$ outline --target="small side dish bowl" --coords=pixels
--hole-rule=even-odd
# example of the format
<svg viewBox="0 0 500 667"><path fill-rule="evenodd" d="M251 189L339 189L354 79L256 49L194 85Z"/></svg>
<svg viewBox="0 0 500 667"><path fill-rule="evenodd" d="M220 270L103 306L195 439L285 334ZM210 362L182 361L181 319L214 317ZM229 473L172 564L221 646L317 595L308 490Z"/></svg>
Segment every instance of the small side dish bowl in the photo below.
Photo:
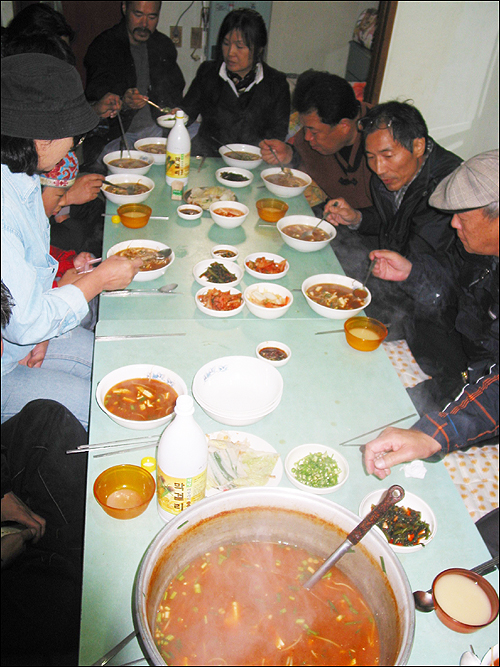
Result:
<svg viewBox="0 0 500 667"><path fill-rule="evenodd" d="M356 350L363 351L372 351L378 348L388 335L388 331L384 324L373 318L359 316L357 317L352 317L345 321L344 325L344 329L347 343Z"/></svg>
<svg viewBox="0 0 500 667"><path fill-rule="evenodd" d="M157 124L162 127L170 129L174 126L176 119L176 113L169 113L158 117L156 119ZM189 119L188 116L184 115L184 124L186 125Z"/></svg>
<svg viewBox="0 0 500 667"><path fill-rule="evenodd" d="M140 176L128 173L122 174L114 174L108 175L106 180L113 184L120 185L141 185L147 187L148 190L139 194L117 194L107 191L108 185L104 183L100 188L107 199L113 203L118 205L127 204L135 204L144 202L151 194L155 186L154 181L146 176Z"/></svg>
<svg viewBox="0 0 500 667"><path fill-rule="evenodd" d="M283 172L280 167L272 167L261 171L261 177L267 189L273 194L279 197L286 198L290 198L295 197L303 193L307 187L311 184L312 180L310 176L304 172L294 169L290 169L290 171L293 176L302 180L304 184L300 186L288 186L271 183L268 179L269 176L275 176L279 175Z"/></svg>
<svg viewBox="0 0 500 667"><path fill-rule="evenodd" d="M277 319L283 316L289 309L293 302L293 295L289 290L282 286L275 283L257 283L246 288L244 292L244 299L247 306L251 313L257 317L268 320ZM277 297L287 302L283 305L279 306L266 306L265 303L272 303Z"/></svg>
<svg viewBox="0 0 500 667"><path fill-rule="evenodd" d="M499 659L499 645L498 643L489 649L488 650L481 661L481 665L488 667L496 665Z"/></svg>
<svg viewBox="0 0 500 667"><path fill-rule="evenodd" d="M227 187L232 188L241 188L246 187L252 183L254 176L250 170L236 167L217 169L215 176L218 182Z"/></svg>
<svg viewBox="0 0 500 667"><path fill-rule="evenodd" d="M145 175L154 163L154 159L152 155L142 151L136 150L129 151L114 151L104 156L103 160L111 174L124 174ZM130 167L113 165L111 162L120 159L127 160L132 159L147 163L146 165L137 167Z"/></svg>
<svg viewBox="0 0 500 667"><path fill-rule="evenodd" d="M165 250L169 248L166 244L148 239L133 239L135 240L121 242L111 247L107 253L107 259L113 255L130 248L144 248L151 249L155 251ZM175 258L175 254L172 249L172 253L168 259L168 263L164 266L160 268L151 270L140 270L133 279L134 282L145 282L154 280L164 275L166 271L172 264Z"/></svg>
<svg viewBox="0 0 500 667"><path fill-rule="evenodd" d="M344 485L349 475L349 466L347 461L342 454L331 448L320 444L304 444L291 450L287 456L285 462L285 468L286 474L290 481L298 488L304 491L316 494L323 494L335 492ZM313 483L320 483L328 478L328 469L331 465L331 461L319 460L315 461L310 455L321 454L320 460L326 456L334 460L340 470L337 474L337 483L325 486L314 486ZM307 469L307 473L310 477L311 483L304 483L297 478L297 473L292 472L305 457L311 457L310 462L306 465Z"/></svg>
<svg viewBox="0 0 500 667"><path fill-rule="evenodd" d="M420 551L431 542L435 535L437 530L437 520L435 514L426 502L416 495L409 492L405 492L405 497L397 505L417 511L421 513L421 519L429 525L430 531L429 537L423 540L418 544L411 546L405 546L392 544L388 544L394 552L403 554L412 553ZM372 505L378 504L388 489L379 490L367 494L360 503L358 514L362 519L371 511ZM384 540L388 542L387 538L378 526L374 526L373 530L378 531Z"/></svg>
<svg viewBox="0 0 500 667"><path fill-rule="evenodd" d="M101 473L94 482L93 490L95 499L105 512L113 518L122 520L135 518L145 511L153 497L155 492L155 482L153 476L148 471L141 467L127 464L123 464L109 468Z"/></svg>
<svg viewBox="0 0 500 667"><path fill-rule="evenodd" d="M183 395L188 393L186 384L179 375L169 369L159 366L151 364L132 364L134 365L124 366L114 370L101 379L96 389L96 399L99 406L107 416L119 425L132 430L150 430L166 424L172 420L174 416L173 408L169 414L157 419L145 421L138 421L122 418L112 413L106 408L104 403L106 395L110 389L119 383L129 380L138 378L140 379L145 378L157 380L171 386L178 395Z"/></svg>
<svg viewBox="0 0 500 667"><path fill-rule="evenodd" d="M225 259L232 262L236 261L239 256L239 252L236 246L220 244L222 245L217 245L212 248L211 254L214 259Z"/></svg>
<svg viewBox="0 0 500 667"><path fill-rule="evenodd" d="M215 289L225 293L229 293L232 295L239 295L242 297L242 293L239 289L231 287L228 288L222 285L218 286L214 286L202 288L196 293L195 298L196 305L201 312L207 315L218 318L226 318L234 316L242 312L245 306L243 298L241 298L241 304L237 307L230 310L220 310L206 306L202 303L201 298L211 290Z"/></svg>
<svg viewBox="0 0 500 667"><path fill-rule="evenodd" d="M226 164L230 167L234 167L252 170L258 167L262 162L262 157L260 148L257 146L239 143L235 143L231 144L227 144L219 148L219 153ZM232 158L226 155L233 151L250 153L258 157L248 160Z"/></svg>
<svg viewBox="0 0 500 667"><path fill-rule="evenodd" d="M232 287L236 287L240 282L244 274L244 270L239 265L232 261L225 259L209 259L198 262L193 269L193 276L198 283L204 287L214 287L219 288L223 287L227 288ZM209 267L215 263L223 265L231 274L235 275L235 279L230 282L224 283L213 282L201 277L201 274L205 273Z"/></svg>
<svg viewBox="0 0 500 667"><path fill-rule="evenodd" d="M177 215L181 218L187 220L195 220L200 218L203 214L203 210L200 206L193 204L184 204L177 207Z"/></svg>
<svg viewBox="0 0 500 667"><path fill-rule="evenodd" d="M209 209L212 219L216 224L225 229L233 229L243 224L249 213L248 207L244 204L238 202L228 201L213 202ZM237 211L238 215L234 214L230 215L224 215L219 211L229 211L227 210Z"/></svg>
<svg viewBox="0 0 500 667"><path fill-rule="evenodd" d="M460 568L450 568L437 575L432 584L432 594L436 615L445 626L458 633L469 634L486 627L496 619L499 609L499 600L498 595L492 585L483 577L469 570Z"/></svg>
<svg viewBox="0 0 500 667"><path fill-rule="evenodd" d="M313 252L318 251L328 246L331 240L336 236L337 232L334 226L325 221L321 221L317 227L327 233L328 237L319 241L310 241L292 237L283 230L294 225L301 225L312 228L318 224L319 219L313 216L297 215L293 216L288 216L278 221L277 228L284 242L292 248L301 252Z"/></svg>
<svg viewBox="0 0 500 667"><path fill-rule="evenodd" d="M264 279L267 280L277 280L283 278L288 273L290 266L287 260L280 255L264 251L262 252L258 252L252 253L245 258L244 263L245 269L249 275L260 280ZM265 271L260 271L253 269L248 266L248 262L254 262L262 257L270 263L279 264L285 261L285 267L283 271L276 273L269 273Z"/></svg>
<svg viewBox="0 0 500 667"><path fill-rule="evenodd" d="M258 211L259 218L267 222L275 223L285 216L289 208L287 203L275 198L264 198L256 202L257 211Z"/></svg>
<svg viewBox="0 0 500 667"><path fill-rule="evenodd" d="M307 290L315 285L324 284L334 284L349 288L353 290L363 286L360 282L348 277L338 274L318 274L305 279L302 284L302 292L308 304L314 312L326 318L333 319L344 320L357 315L366 307L368 306L371 300L371 295L368 289L364 288L368 295L364 300L363 304L360 308L344 309L332 308L319 304L307 295Z"/></svg>
<svg viewBox="0 0 500 667"><path fill-rule="evenodd" d="M259 359L263 359L267 362L276 367L284 366L290 360L291 354L291 350L288 345L277 341L264 341L257 346L256 351L256 355Z"/></svg>
<svg viewBox="0 0 500 667"><path fill-rule="evenodd" d="M166 147L167 139L164 137L158 136L156 137L150 137L137 140L134 144L135 149L153 157L154 164L166 164ZM157 150L161 150L161 152L153 152L146 149L147 146L151 146L156 147Z"/></svg>
<svg viewBox="0 0 500 667"><path fill-rule="evenodd" d="M148 206L143 204L126 204L120 206L117 211L120 218L121 222L125 227L135 229L146 226L152 213L152 209Z"/></svg>

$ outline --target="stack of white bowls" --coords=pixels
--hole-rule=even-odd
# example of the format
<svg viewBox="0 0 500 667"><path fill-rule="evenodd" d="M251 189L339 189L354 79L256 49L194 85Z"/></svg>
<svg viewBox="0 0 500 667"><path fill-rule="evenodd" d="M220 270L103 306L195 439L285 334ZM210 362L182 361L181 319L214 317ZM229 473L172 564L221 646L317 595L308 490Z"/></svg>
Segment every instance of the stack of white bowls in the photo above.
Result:
<svg viewBox="0 0 500 667"><path fill-rule="evenodd" d="M230 426L242 426L255 423L274 411L281 401L283 390L283 382L281 374L274 367L262 360L244 356L231 356L217 359L206 364L195 374L192 387L193 396L203 410L214 420Z"/></svg>

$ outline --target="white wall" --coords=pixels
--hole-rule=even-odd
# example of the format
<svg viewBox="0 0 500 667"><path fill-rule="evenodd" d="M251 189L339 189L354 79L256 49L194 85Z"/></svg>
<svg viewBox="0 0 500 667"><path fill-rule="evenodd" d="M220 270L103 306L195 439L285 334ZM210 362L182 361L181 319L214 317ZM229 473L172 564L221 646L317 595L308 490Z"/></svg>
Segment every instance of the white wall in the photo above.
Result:
<svg viewBox="0 0 500 667"><path fill-rule="evenodd" d="M412 99L425 118L431 135L442 145L466 159L480 152L498 147L498 30L499 6L497 2L399 2L379 101Z"/></svg>

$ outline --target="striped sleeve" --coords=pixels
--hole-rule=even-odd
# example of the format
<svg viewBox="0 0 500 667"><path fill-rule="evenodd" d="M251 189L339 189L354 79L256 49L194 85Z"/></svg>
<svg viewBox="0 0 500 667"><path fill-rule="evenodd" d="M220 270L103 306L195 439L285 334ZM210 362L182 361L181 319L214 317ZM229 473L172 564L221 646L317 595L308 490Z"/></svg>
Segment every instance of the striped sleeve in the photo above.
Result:
<svg viewBox="0 0 500 667"><path fill-rule="evenodd" d="M441 412L430 413L423 416L412 428L425 433L436 440L441 445L441 456L455 450L479 444L483 441L488 440L499 433L499 370L497 364L490 369L489 374L479 379L476 383L466 385L458 397Z"/></svg>

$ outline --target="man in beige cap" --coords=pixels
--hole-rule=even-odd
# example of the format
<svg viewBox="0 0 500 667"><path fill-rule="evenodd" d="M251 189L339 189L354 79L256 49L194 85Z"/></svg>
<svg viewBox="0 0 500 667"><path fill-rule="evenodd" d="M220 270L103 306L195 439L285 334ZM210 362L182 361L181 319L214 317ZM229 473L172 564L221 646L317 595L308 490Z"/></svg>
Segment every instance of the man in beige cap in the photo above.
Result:
<svg viewBox="0 0 500 667"><path fill-rule="evenodd" d="M455 255L446 257L441 265L434 257L422 255L412 263L396 253L384 250L373 251L370 256L378 260L373 273L384 280L403 281L401 286L430 308L443 308L451 300L456 300L459 309L454 328L461 334L469 365L463 376L467 383L458 396L441 411L426 414L409 430L388 428L377 438L365 446L364 460L367 471L382 479L389 475L392 466L416 459L439 458L450 451L486 441L498 436L499 380L498 362L499 316L499 289L498 280L499 246L499 216L498 212L499 150L492 150L476 156L461 165L440 183L429 200L431 206L454 213L451 224L457 231L458 238Z"/></svg>

